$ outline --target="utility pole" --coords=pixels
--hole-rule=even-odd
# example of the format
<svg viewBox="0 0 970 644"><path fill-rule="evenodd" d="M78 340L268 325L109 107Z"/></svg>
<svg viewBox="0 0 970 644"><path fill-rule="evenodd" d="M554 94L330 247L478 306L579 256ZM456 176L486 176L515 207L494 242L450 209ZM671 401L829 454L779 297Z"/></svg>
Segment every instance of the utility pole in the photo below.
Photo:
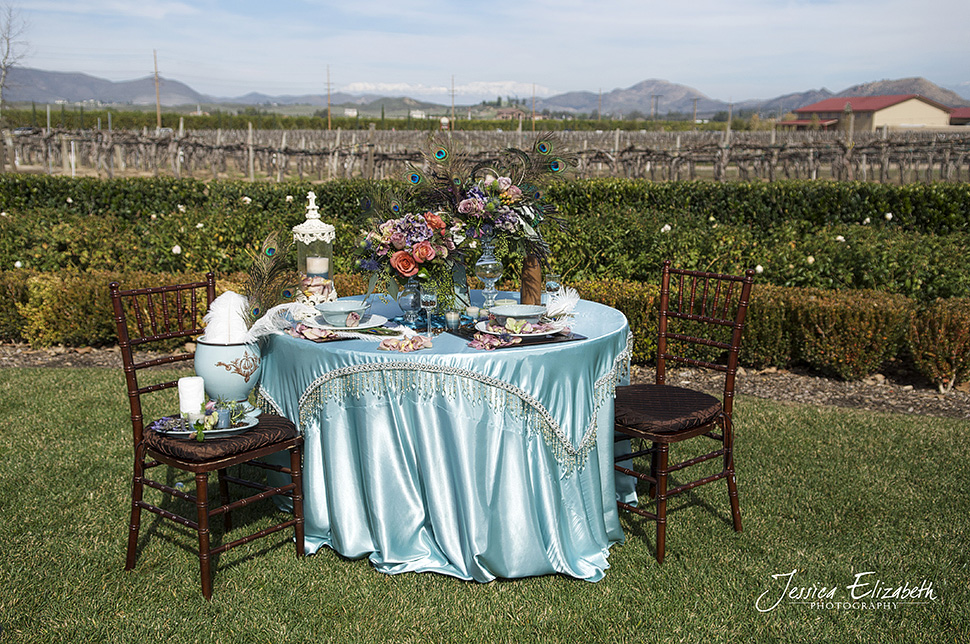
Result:
<svg viewBox="0 0 970 644"><path fill-rule="evenodd" d="M598 107L597 114L597 118L598 120L602 120L602 90L600 87L599 92Z"/></svg>
<svg viewBox="0 0 970 644"><path fill-rule="evenodd" d="M330 71L330 67L328 63L327 68L327 115L328 131L332 130L331 129L331 92Z"/></svg>
<svg viewBox="0 0 970 644"><path fill-rule="evenodd" d="M655 95L651 95L652 103L651 118L656 119L657 112L659 111L659 100L664 95L653 94Z"/></svg>
<svg viewBox="0 0 970 644"><path fill-rule="evenodd" d="M454 75L452 75L451 80L451 128L454 128L455 118L455 94Z"/></svg>
<svg viewBox="0 0 970 644"><path fill-rule="evenodd" d="M533 89L532 96L532 131L535 132L535 123L536 119L535 108L536 98L535 87L535 83L533 83L532 88Z"/></svg>
<svg viewBox="0 0 970 644"><path fill-rule="evenodd" d="M160 98L160 91L157 58L157 50L153 50L154 60L154 78L156 97L156 111L157 129L160 129L162 125L161 117Z"/></svg>
<svg viewBox="0 0 970 644"><path fill-rule="evenodd" d="M693 105L693 122L696 127L697 119L697 107L698 99L699 98L695 97L692 99Z"/></svg>

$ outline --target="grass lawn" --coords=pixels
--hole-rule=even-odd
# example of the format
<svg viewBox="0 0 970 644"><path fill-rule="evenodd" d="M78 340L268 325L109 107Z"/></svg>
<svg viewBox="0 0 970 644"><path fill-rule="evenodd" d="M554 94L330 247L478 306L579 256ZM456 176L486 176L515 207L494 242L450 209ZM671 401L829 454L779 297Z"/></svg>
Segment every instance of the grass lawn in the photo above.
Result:
<svg viewBox="0 0 970 644"><path fill-rule="evenodd" d="M477 584L434 574L382 575L364 560L345 560L328 550L298 561L288 535L277 535L228 552L217 561L212 602L201 599L194 533L145 513L137 569L124 572L131 452L127 402L121 370L0 368L0 644L16 642L512 642L970 642L970 574L967 537L970 532L970 422L786 405L742 396L737 406L737 459L744 532L732 531L725 484L707 485L675 499L669 521L665 564L653 560L654 525L630 514L622 518L628 542L613 547L606 578L596 584L557 576ZM877 600L867 596L857 608L815 607L786 598L766 613L755 607L771 608L788 580L771 576L795 571L792 587L836 588L830 603L852 601L848 587L859 573L873 572L860 583L879 581L884 588L932 586L933 596L891 608L871 608ZM235 513L236 525L269 523L261 506Z"/></svg>

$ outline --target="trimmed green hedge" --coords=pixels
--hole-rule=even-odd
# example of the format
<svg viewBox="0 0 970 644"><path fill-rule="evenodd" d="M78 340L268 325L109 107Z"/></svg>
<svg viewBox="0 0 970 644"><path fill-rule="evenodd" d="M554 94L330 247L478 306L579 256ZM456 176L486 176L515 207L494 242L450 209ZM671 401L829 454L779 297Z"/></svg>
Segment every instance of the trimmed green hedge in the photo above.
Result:
<svg viewBox="0 0 970 644"><path fill-rule="evenodd" d="M829 291L756 285L753 290L741 354L741 364L755 367L804 365L818 372L846 379L859 379L876 371L888 360L904 356L931 381L945 388L970 376L970 300L956 298L921 306L901 296L869 291ZM98 272L82 273L72 270L47 273L20 271L0 272L0 292L10 296L0 299L0 341L25 341L36 347L104 345L117 341L106 286L117 278L126 288L198 280L201 273L178 274ZM632 360L638 364L653 364L656 352L658 284L604 280L572 283L584 298L617 308L626 315L634 336ZM367 292L364 276L337 274L337 291L345 296ZM219 277L217 289L241 291L246 274L238 273Z"/></svg>
<svg viewBox="0 0 970 644"><path fill-rule="evenodd" d="M556 183L547 193L560 206L569 230L547 229L554 264L568 280L653 281L661 261L673 256L682 267L734 273L760 265L759 284L832 289L868 289L896 293L925 302L970 293L970 263L965 261L965 249L970 246L970 187L964 184L911 184L899 187L876 184L815 182L736 183L673 182L669 183L607 179ZM358 200L374 183L365 181L262 183L160 179L95 180L29 175L0 175L0 271L21 266L42 272L61 269L166 272L214 271L224 274L248 269L247 248L256 247L270 230L287 231L303 219L306 191L315 190L323 217L336 226L335 270L351 272L358 235ZM507 273L514 277L520 260L506 257Z"/></svg>

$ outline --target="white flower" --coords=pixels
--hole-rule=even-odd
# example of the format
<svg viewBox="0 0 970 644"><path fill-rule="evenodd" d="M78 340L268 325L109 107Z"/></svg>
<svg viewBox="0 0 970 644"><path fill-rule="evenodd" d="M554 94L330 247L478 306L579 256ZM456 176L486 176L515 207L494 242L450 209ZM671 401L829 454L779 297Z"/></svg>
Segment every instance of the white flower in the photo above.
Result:
<svg viewBox="0 0 970 644"><path fill-rule="evenodd" d="M869 217L866 217L862 222L863 225L867 225L870 224L871 221Z"/></svg>
<svg viewBox="0 0 970 644"><path fill-rule="evenodd" d="M836 241L842 243L840 242L845 242L845 240L844 236L840 235L839 235L835 237L835 239Z"/></svg>
<svg viewBox="0 0 970 644"><path fill-rule="evenodd" d="M71 197L67 197L66 202L69 204L73 203L73 199Z"/></svg>
<svg viewBox="0 0 970 644"><path fill-rule="evenodd" d="M286 195L285 200L288 203L293 201L294 199L295 198L291 195Z"/></svg>
<svg viewBox="0 0 970 644"><path fill-rule="evenodd" d="M177 207L178 211L183 213L186 211L186 207L184 205L180 204L178 204Z"/></svg>
<svg viewBox="0 0 970 644"><path fill-rule="evenodd" d="M172 247L172 253L176 255L177 255L181 254L182 250L180 246L181 245L176 245Z"/></svg>
<svg viewBox="0 0 970 644"><path fill-rule="evenodd" d="M157 215L154 213L153 212L150 216L151 220L155 220L157 219Z"/></svg>
<svg viewBox="0 0 970 644"><path fill-rule="evenodd" d="M712 215L710 215L708 220L709 222L713 222L715 221L715 217Z"/></svg>
<svg viewBox="0 0 970 644"><path fill-rule="evenodd" d="M200 223L197 223L196 226L197 229L201 229L205 226L204 225L201 221Z"/></svg>
<svg viewBox="0 0 970 644"><path fill-rule="evenodd" d="M893 214L890 212L886 212L888 213L885 213L884 217L886 221L891 221L893 217Z"/></svg>
<svg viewBox="0 0 970 644"><path fill-rule="evenodd" d="M815 260L814 256L808 256L806 262L810 265L814 264Z"/></svg>
<svg viewBox="0 0 970 644"><path fill-rule="evenodd" d="M762 265L761 266L760 264L755 266L755 272L759 274L763 273L764 269Z"/></svg>
<svg viewBox="0 0 970 644"><path fill-rule="evenodd" d="M2 212L0 212L0 216L4 217L8 217L8 213L4 211Z"/></svg>
<svg viewBox="0 0 970 644"><path fill-rule="evenodd" d="M14 262L14 267L20 269L18 268L22 268L23 264L22 261L18 260Z"/></svg>
<svg viewBox="0 0 970 644"><path fill-rule="evenodd" d="M669 224L665 224L660 230L661 233L666 233L671 232L672 228Z"/></svg>
<svg viewBox="0 0 970 644"><path fill-rule="evenodd" d="M247 196L243 196L242 199L242 203L247 205L251 203L251 198Z"/></svg>

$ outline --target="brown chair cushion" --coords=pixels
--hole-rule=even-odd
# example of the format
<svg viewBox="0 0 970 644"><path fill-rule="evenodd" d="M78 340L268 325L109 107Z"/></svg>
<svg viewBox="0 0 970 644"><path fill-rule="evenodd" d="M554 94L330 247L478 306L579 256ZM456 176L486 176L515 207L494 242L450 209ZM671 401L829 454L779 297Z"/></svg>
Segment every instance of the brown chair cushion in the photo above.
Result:
<svg viewBox="0 0 970 644"><path fill-rule="evenodd" d="M189 462L200 463L238 454L288 440L297 436L296 426L286 418L264 413L260 415L258 425L241 433L225 436L214 436L201 442L190 438L166 435L149 428L144 431L144 441L147 447L154 452Z"/></svg>
<svg viewBox="0 0 970 644"><path fill-rule="evenodd" d="M710 422L721 413L721 402L713 396L689 389L667 385L643 384L617 387L615 403L615 419L617 423L643 431L661 433L671 433L691 429Z"/></svg>

